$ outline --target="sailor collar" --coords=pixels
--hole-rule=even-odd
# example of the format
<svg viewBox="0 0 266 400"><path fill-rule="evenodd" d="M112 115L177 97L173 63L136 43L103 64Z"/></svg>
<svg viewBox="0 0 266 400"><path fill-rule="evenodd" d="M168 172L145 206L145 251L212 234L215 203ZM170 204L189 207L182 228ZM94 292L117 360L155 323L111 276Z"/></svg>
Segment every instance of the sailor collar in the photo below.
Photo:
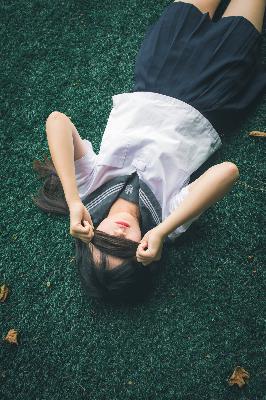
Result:
<svg viewBox="0 0 266 400"><path fill-rule="evenodd" d="M127 185L133 187L128 184L134 174L138 174L135 171L133 174L120 176L116 177L105 183L91 193L87 195L83 201L91 216L94 226L97 227L103 219L107 217L111 207L116 200ZM150 188L139 177L139 205L141 218L140 225L142 237L148 231L160 224L162 221L162 209L159 203Z"/></svg>

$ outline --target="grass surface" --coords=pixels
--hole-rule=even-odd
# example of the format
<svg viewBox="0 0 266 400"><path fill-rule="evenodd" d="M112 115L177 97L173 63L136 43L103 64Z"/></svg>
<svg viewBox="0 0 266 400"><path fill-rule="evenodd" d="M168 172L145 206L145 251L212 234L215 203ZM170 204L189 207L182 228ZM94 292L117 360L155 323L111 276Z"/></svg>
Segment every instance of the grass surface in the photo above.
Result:
<svg viewBox="0 0 266 400"><path fill-rule="evenodd" d="M226 160L236 163L240 171L240 178L228 195L204 213L178 241L164 251L164 271L156 278L154 295L148 303L130 308L101 307L84 297L77 277L74 260L74 240L69 234L69 218L47 215L33 205L31 198L40 186L32 167L32 159L43 159L49 152L45 132L46 117L56 109L71 117L81 136L91 140L95 151L99 151L102 136L112 104L111 95L129 91L133 84L134 61L148 25L155 21L169 2L137 0L122 2L117 0L95 1L1 1L1 30L2 46L1 69L3 96L1 103L1 283L6 283L12 289L7 301L1 304L1 339L12 327L21 333L20 346L11 345L0 340L0 400L48 399L183 400L205 399L220 400L266 400L265 281L265 263L263 248L265 241L265 228L262 222L262 213L265 208L265 144L263 138L248 137L249 130L266 130L266 99L259 103L235 134L222 140L224 145L208 162L208 166ZM238 364L250 373L249 383L241 389L236 386L229 386L227 380ZM265 63L265 39L262 57ZM226 3L222 2L220 12ZM254 256L251 262L247 256Z"/></svg>

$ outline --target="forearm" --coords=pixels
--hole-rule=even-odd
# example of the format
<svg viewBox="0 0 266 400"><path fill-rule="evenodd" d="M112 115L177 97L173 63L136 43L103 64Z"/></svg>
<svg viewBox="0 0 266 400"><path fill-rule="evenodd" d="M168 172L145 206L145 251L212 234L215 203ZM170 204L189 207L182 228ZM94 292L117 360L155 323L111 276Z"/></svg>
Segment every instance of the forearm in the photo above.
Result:
<svg viewBox="0 0 266 400"><path fill-rule="evenodd" d="M231 172L223 163L209 169L201 176L196 185L192 186L187 196L179 207L177 207L157 228L161 235L165 237L187 221L201 213L224 196L231 188L233 184L238 177L238 173L231 168Z"/></svg>
<svg viewBox="0 0 266 400"><path fill-rule="evenodd" d="M74 155L74 151L72 131L70 121L66 115L65 115L56 111L51 113L46 122L46 129L48 144L51 156L58 175L62 184L65 196L68 206L75 201L80 201L75 176Z"/></svg>

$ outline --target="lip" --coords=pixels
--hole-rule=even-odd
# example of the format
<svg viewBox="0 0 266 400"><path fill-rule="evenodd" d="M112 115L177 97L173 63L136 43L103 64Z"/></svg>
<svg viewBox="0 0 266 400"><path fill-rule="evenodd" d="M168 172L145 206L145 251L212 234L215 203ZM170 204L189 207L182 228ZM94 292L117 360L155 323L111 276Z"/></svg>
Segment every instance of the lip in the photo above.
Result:
<svg viewBox="0 0 266 400"><path fill-rule="evenodd" d="M123 221L115 221L116 224L121 225L124 227L130 227L130 226L127 222Z"/></svg>

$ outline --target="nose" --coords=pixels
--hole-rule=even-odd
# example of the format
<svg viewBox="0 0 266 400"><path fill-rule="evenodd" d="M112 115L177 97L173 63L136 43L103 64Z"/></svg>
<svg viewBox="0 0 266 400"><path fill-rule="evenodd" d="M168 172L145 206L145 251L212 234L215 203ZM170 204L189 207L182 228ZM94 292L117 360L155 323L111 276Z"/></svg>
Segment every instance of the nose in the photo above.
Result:
<svg viewBox="0 0 266 400"><path fill-rule="evenodd" d="M116 236L125 237L126 235L126 233L124 229L119 227L120 228L118 228L114 231L114 235Z"/></svg>

